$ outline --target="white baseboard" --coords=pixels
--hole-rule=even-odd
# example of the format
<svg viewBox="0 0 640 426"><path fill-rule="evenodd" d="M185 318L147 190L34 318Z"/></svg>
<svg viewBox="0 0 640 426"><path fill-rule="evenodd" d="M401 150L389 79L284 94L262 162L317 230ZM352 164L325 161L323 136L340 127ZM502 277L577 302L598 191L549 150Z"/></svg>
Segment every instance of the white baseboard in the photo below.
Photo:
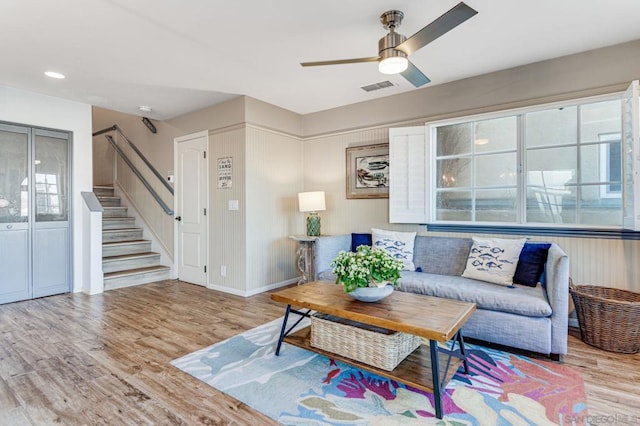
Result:
<svg viewBox="0 0 640 426"><path fill-rule="evenodd" d="M282 287L297 283L299 279L297 277L291 279L271 284L267 286L254 289L247 291L231 288L214 284L207 285L207 288L218 291L235 295L243 297L248 297L262 293L268 291Z"/></svg>

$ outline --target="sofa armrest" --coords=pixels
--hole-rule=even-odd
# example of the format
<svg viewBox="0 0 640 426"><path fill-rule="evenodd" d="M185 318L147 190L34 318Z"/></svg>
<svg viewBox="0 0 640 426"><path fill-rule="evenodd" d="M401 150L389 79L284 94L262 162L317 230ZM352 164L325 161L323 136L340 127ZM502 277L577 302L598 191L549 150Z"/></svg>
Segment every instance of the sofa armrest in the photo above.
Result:
<svg viewBox="0 0 640 426"><path fill-rule="evenodd" d="M333 260L341 250L349 251L351 247L351 234L344 234L346 235L322 236L318 237L315 242L315 248L314 269L315 273L314 280L317 279L318 274L331 268L330 265Z"/></svg>
<svg viewBox="0 0 640 426"><path fill-rule="evenodd" d="M567 348L568 323L569 307L569 285L570 263L569 258L565 252L556 244L552 244L549 250L548 255L545 272L546 276L546 290L548 299L552 309L551 324L551 354L567 354Z"/></svg>

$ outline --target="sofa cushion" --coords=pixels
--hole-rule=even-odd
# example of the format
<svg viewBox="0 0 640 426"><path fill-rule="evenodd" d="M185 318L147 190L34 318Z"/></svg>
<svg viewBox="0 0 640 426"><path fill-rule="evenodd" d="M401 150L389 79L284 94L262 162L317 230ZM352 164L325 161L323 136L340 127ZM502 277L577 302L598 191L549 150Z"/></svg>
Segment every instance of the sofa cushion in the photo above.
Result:
<svg viewBox="0 0 640 426"><path fill-rule="evenodd" d="M461 276L464 270L472 243L472 238L441 237L423 236L418 235L415 239L413 260L417 271L419 267L424 272L443 275L450 275Z"/></svg>
<svg viewBox="0 0 640 426"><path fill-rule="evenodd" d="M361 245L365 245L370 246L372 245L372 234L368 233L351 233L351 252L356 252L357 247Z"/></svg>
<svg viewBox="0 0 640 426"><path fill-rule="evenodd" d="M402 261L404 265L404 270L415 271L415 266L413 262L414 252L414 243L416 235L416 232L407 232L391 231L372 228L372 247L381 248L387 251L394 258Z"/></svg>
<svg viewBox="0 0 640 426"><path fill-rule="evenodd" d="M517 285L511 287L499 286L486 282L462 277L403 271L398 282L398 289L403 291L476 303L479 309L486 309L534 317L546 317L552 315L552 309L547 299L545 290L540 286L532 287Z"/></svg>
<svg viewBox="0 0 640 426"><path fill-rule="evenodd" d="M548 255L548 251L551 245L548 243L537 243L527 242L522 249L513 279L514 283L532 286L536 286L540 280L543 272Z"/></svg>
<svg viewBox="0 0 640 426"><path fill-rule="evenodd" d="M473 244L467 262L466 267L462 276L468 278L509 286L513 284L513 278L517 265L518 260L526 239L517 239L483 238L473 237Z"/></svg>

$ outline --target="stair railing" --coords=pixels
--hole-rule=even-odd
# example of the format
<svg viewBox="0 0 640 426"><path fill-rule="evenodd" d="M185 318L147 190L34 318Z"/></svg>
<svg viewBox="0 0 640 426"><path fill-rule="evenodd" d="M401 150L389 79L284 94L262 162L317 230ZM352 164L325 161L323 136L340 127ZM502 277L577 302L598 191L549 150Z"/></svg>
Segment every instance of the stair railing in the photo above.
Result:
<svg viewBox="0 0 640 426"><path fill-rule="evenodd" d="M169 215L173 215L174 211L162 200L158 194L145 178L139 170L124 153L117 144L113 137L110 135L106 135L106 138L112 146L116 152L120 155L122 159L130 168L133 173L139 178L141 182L160 206L161 206L165 213ZM171 187L171 192L173 195L173 190ZM152 170L156 171L155 169Z"/></svg>
<svg viewBox="0 0 640 426"><path fill-rule="evenodd" d="M153 165L149 161L144 155L131 140L127 138L127 137L119 127L118 125L114 125L110 127L93 133L93 137L113 131L119 134L128 144L136 154L140 157L150 170L170 193L172 195L174 195L174 191L173 189ZM123 152L123 157L126 157Z"/></svg>
<svg viewBox="0 0 640 426"><path fill-rule="evenodd" d="M173 188L150 162L138 148L123 132L116 124L112 126L95 132L94 137L104 135L115 152L113 168L113 181L127 198L130 206L134 208L168 254L172 257L174 242L173 227L174 223L173 219L174 211L172 207L174 194Z"/></svg>

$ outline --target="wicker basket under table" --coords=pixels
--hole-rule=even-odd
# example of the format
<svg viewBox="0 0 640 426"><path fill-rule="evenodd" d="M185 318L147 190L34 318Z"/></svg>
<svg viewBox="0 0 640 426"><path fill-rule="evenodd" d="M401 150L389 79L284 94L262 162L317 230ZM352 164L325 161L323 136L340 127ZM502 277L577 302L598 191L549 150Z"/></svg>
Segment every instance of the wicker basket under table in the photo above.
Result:
<svg viewBox="0 0 640 426"><path fill-rule="evenodd" d="M311 332L310 345L314 347L352 359L387 371L391 371L410 354L421 345L421 338L410 334L393 331L329 315L317 313L311 316Z"/></svg>
<svg viewBox="0 0 640 426"><path fill-rule="evenodd" d="M581 337L585 343L608 351L623 353L637 353L640 349L640 293L620 289L588 285L571 285L570 290L574 303L580 327Z"/></svg>

